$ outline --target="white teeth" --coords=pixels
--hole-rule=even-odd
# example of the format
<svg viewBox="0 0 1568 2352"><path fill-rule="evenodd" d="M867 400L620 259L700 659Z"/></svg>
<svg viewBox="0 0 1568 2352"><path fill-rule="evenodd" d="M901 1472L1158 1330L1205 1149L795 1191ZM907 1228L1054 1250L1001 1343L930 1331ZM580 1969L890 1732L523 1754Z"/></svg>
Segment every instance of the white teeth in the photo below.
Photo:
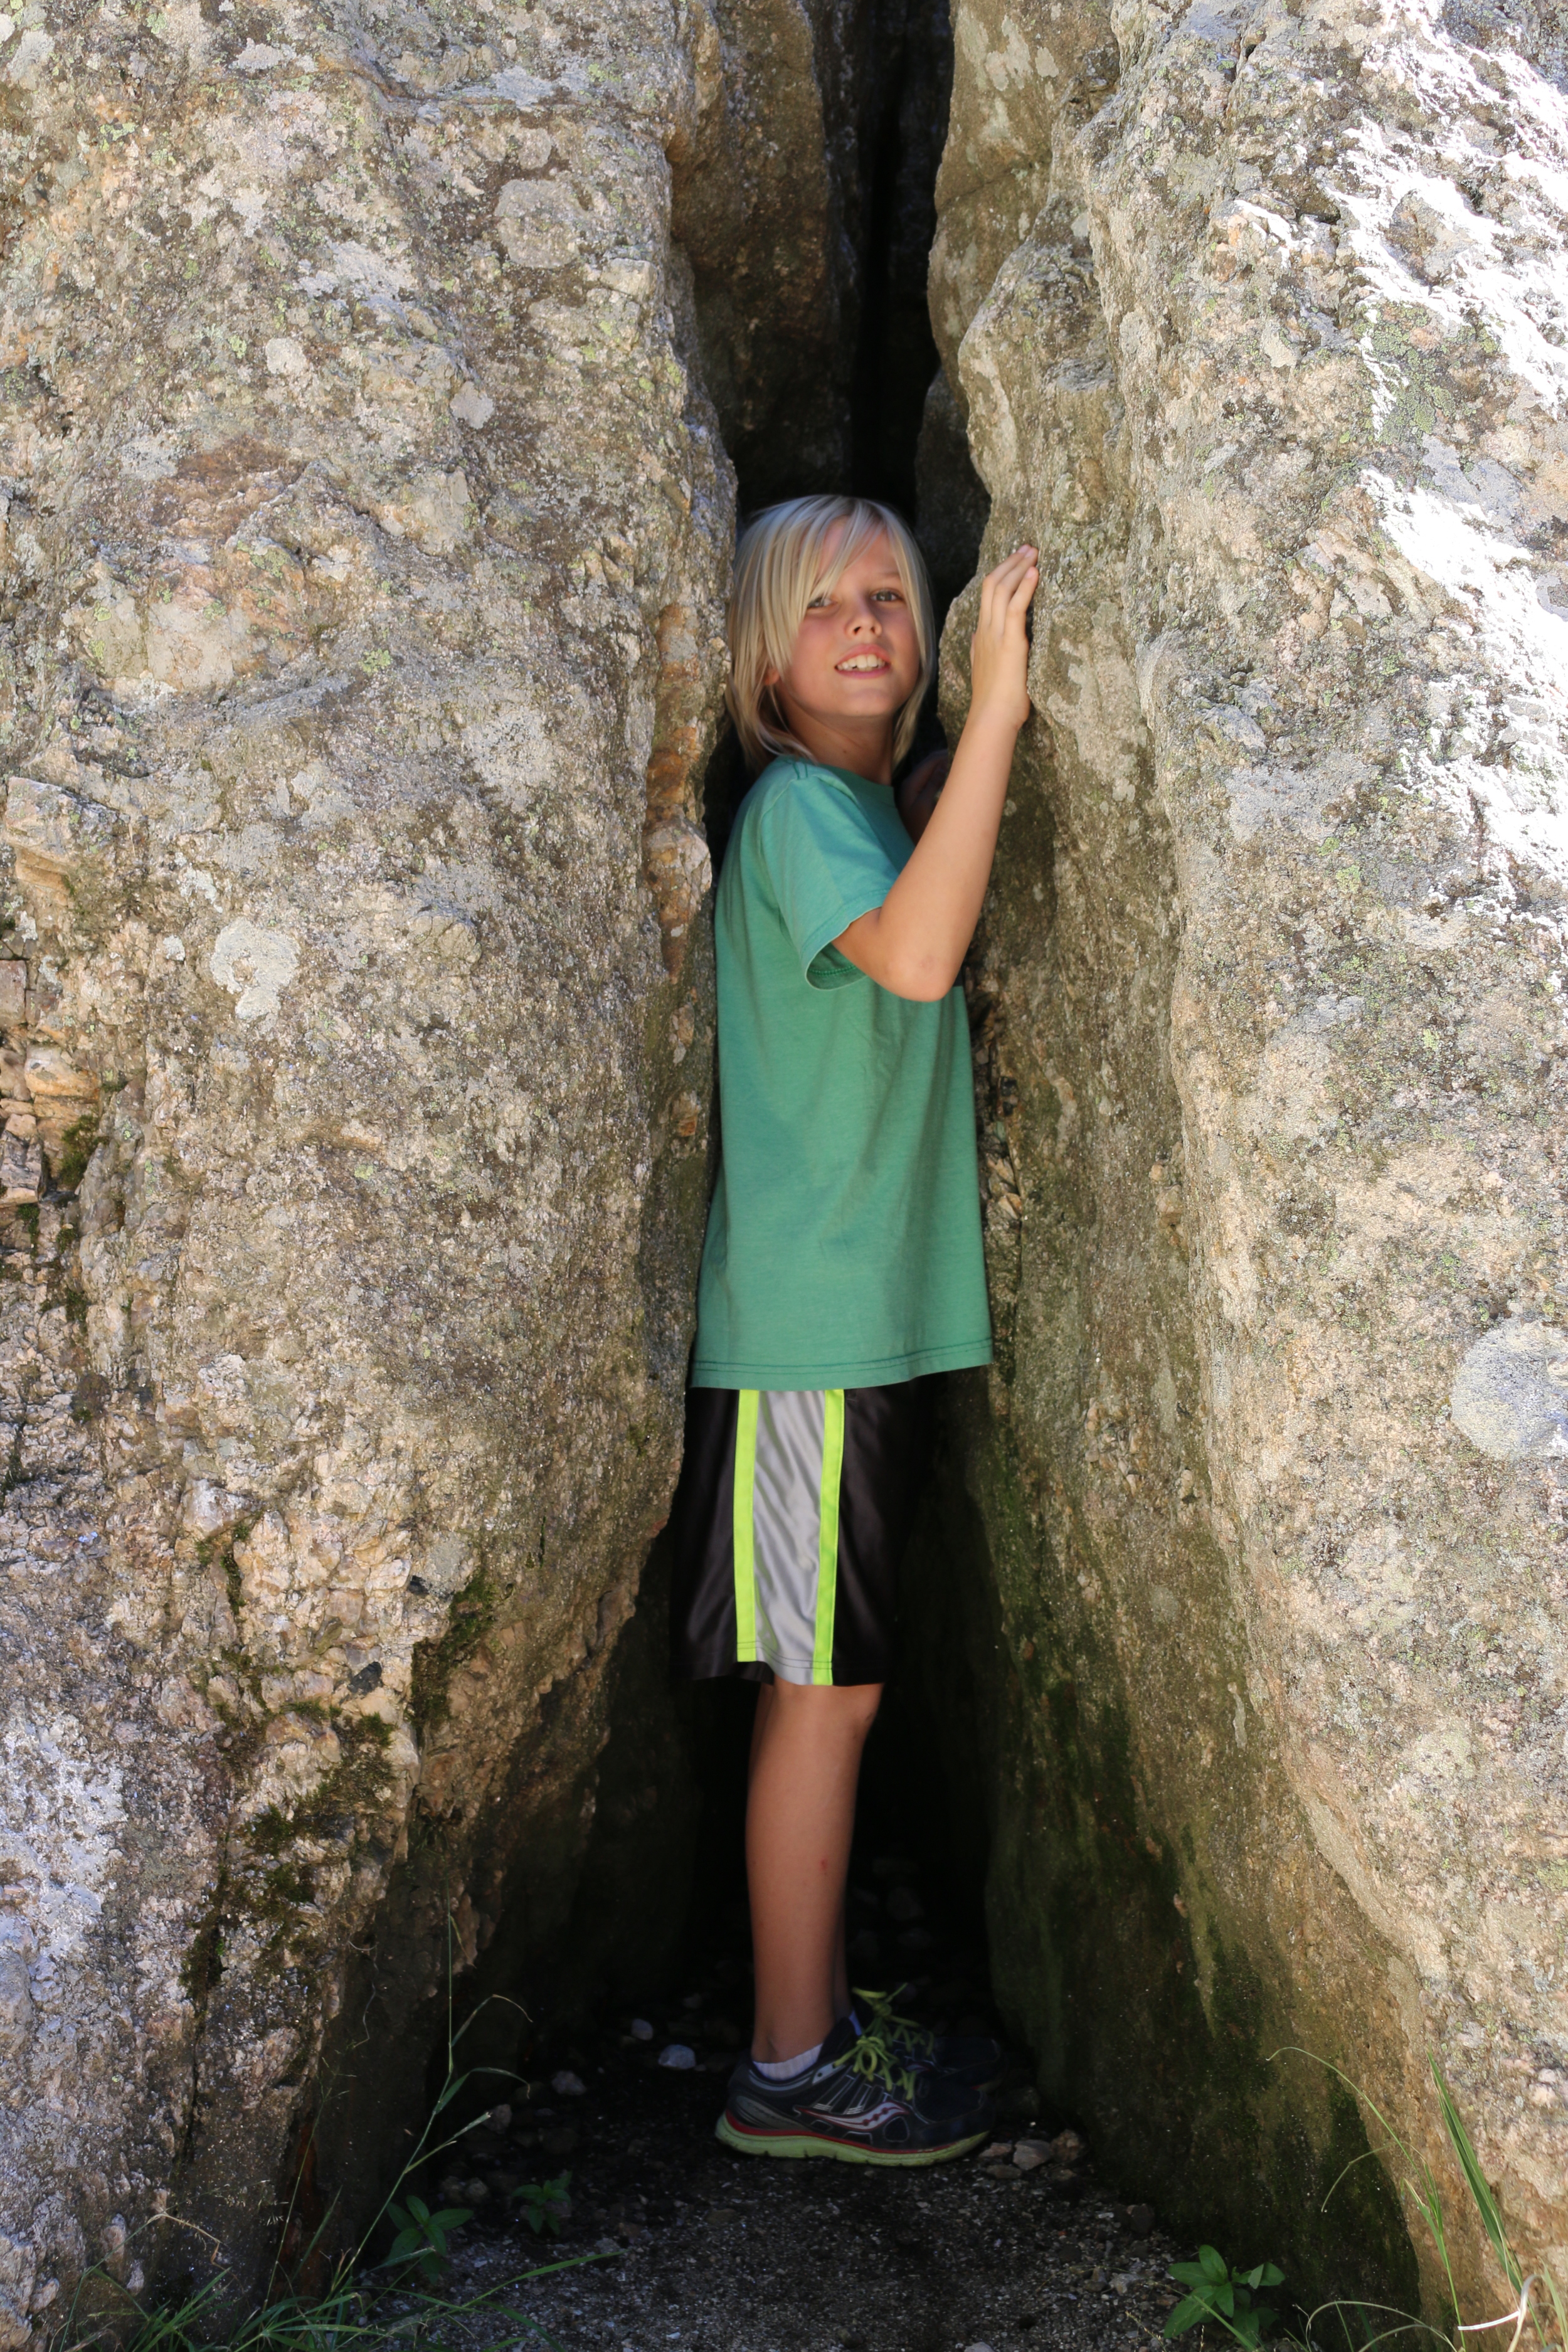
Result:
<svg viewBox="0 0 1568 2352"><path fill-rule="evenodd" d="M849 658L836 665L840 671L865 670L879 669L888 666L879 656L868 656Z"/></svg>

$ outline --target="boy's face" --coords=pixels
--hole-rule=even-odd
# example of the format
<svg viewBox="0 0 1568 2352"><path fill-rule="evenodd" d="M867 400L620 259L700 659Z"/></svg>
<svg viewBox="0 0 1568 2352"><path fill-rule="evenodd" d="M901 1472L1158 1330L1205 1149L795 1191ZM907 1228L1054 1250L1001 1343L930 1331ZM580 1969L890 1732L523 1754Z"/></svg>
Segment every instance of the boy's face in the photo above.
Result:
<svg viewBox="0 0 1568 2352"><path fill-rule="evenodd" d="M873 775L890 763L892 732L899 713L918 685L921 664L915 625L889 540L881 533L853 558L834 587L814 599L802 620L789 664L782 673L770 669L764 674L793 731L816 757Z"/></svg>

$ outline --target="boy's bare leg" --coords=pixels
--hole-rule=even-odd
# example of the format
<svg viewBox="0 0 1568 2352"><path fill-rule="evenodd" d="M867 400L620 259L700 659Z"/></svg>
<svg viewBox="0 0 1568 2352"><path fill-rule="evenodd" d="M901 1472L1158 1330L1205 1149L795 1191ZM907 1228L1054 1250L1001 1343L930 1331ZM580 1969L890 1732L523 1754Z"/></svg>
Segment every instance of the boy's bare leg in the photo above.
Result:
<svg viewBox="0 0 1568 2352"><path fill-rule="evenodd" d="M847 1945L847 1909L845 1898L841 1893L836 1944L833 2004L836 2021L848 2014L852 2005L848 1976Z"/></svg>
<svg viewBox="0 0 1568 2352"><path fill-rule="evenodd" d="M780 2063L824 2041L848 2007L845 1941L845 1892L861 1753L880 1701L881 1685L811 1686L774 1682L761 1692L752 1752L747 1823L747 1854L755 1972L754 2057Z"/></svg>
<svg viewBox="0 0 1568 2352"><path fill-rule="evenodd" d="M832 1997L835 2021L848 2014L852 2004L847 1963L847 1902L841 1891L836 1945ZM749 1774L754 1770L772 1706L774 1684L769 1683L759 1689L751 1748ZM809 2041L801 2047L811 2047Z"/></svg>

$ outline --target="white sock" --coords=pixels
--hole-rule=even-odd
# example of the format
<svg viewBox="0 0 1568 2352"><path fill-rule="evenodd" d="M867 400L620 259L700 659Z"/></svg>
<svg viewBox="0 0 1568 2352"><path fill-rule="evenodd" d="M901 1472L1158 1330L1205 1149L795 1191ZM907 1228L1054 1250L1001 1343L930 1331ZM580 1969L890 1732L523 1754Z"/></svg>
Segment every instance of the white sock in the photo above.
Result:
<svg viewBox="0 0 1568 2352"><path fill-rule="evenodd" d="M779 2082L792 2079L811 2068L818 2059L823 2044L819 2043L785 2062L763 2062L752 2058L752 2063L755 2072L765 2079Z"/></svg>

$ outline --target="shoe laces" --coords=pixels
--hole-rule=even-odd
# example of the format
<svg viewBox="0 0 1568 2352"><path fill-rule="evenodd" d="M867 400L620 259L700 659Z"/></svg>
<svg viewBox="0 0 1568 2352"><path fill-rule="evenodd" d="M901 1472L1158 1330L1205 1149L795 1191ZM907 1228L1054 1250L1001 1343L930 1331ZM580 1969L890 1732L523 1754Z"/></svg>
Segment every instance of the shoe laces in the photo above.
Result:
<svg viewBox="0 0 1568 2352"><path fill-rule="evenodd" d="M886 2041L929 2060L934 2058L935 2038L933 2033L919 2025L917 2021L898 2013L892 2006L897 1995L855 1988L854 2000L866 2005L868 2027Z"/></svg>
<svg viewBox="0 0 1568 2352"><path fill-rule="evenodd" d="M913 2101L916 2088L914 2078L885 2039L879 2021L863 2026L848 2060L851 2071L873 2082L880 2083L901 2097Z"/></svg>

